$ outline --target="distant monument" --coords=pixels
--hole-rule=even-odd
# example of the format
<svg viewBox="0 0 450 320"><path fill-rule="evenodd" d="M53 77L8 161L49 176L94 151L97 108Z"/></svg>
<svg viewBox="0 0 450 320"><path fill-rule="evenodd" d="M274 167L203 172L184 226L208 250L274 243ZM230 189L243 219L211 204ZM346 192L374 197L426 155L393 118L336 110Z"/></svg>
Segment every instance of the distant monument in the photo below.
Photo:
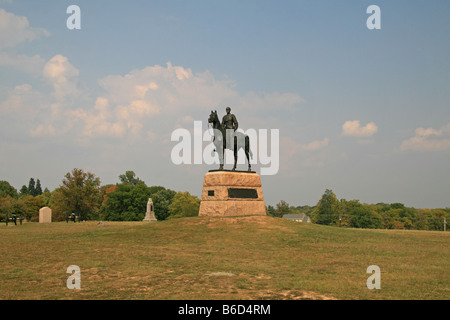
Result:
<svg viewBox="0 0 450 320"><path fill-rule="evenodd" d="M216 216L214 217L257 215L265 216L266 212L260 176L256 172L251 171L250 158L252 155L250 148L250 142L248 136L240 132L236 132L238 125L237 119L231 112L231 108L227 107L225 115L221 124L216 111L211 111L208 121L212 126L214 130L214 139L215 151L219 154L220 166L218 170L210 170L204 177L202 194L199 212L199 216ZM236 171L238 151L242 148L244 149L248 164L248 171ZM231 149L234 153L234 168L230 171L223 168L225 149Z"/></svg>
<svg viewBox="0 0 450 320"><path fill-rule="evenodd" d="M147 209L145 217L143 220L144 221L149 221L147 222L156 221L158 220L155 217L154 211L154 207L153 202L151 198L149 198L147 204Z"/></svg>
<svg viewBox="0 0 450 320"><path fill-rule="evenodd" d="M52 221L52 210L48 207L44 207L39 210L39 223L51 223Z"/></svg>

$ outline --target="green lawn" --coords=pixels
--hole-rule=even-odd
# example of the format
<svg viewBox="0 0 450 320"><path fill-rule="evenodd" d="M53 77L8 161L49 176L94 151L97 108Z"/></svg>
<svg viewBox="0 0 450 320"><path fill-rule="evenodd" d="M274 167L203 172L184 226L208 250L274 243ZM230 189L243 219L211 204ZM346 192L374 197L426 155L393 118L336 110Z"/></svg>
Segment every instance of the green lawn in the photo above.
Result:
<svg viewBox="0 0 450 320"><path fill-rule="evenodd" d="M49 224L25 223L21 226L0 224L0 299L301 299L450 299L450 232L440 232L348 229L293 222L277 218L261 217L217 218L195 217L158 222L105 222L106 226L99 225L95 222L71 223L62 222ZM381 290L369 290L366 285L367 269L372 264L381 268ZM71 275L65 272L71 264L81 268L81 290L68 290L66 280Z"/></svg>

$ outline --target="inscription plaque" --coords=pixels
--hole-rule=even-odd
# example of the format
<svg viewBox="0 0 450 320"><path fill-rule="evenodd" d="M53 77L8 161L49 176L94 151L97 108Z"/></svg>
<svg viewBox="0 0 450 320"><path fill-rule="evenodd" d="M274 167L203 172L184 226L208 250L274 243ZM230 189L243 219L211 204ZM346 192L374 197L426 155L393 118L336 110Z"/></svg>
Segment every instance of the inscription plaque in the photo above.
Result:
<svg viewBox="0 0 450 320"><path fill-rule="evenodd" d="M256 189L233 188L232 188L228 188L228 194L229 198L247 198L256 199L258 198L258 194Z"/></svg>

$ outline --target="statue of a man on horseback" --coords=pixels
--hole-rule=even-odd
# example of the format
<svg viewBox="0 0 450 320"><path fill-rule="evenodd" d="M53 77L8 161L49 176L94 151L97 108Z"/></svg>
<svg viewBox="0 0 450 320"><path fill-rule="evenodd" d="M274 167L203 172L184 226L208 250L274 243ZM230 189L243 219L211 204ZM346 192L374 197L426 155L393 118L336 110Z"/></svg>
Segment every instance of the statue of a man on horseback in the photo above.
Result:
<svg viewBox="0 0 450 320"><path fill-rule="evenodd" d="M231 142L233 141L235 132L238 128L238 123L236 118L234 114L231 114L231 108L227 106L226 110L227 114L223 117L222 124L222 128L226 135L225 139L226 143L226 147L227 149L231 149Z"/></svg>
<svg viewBox="0 0 450 320"><path fill-rule="evenodd" d="M223 170L225 149L233 150L234 154L234 166L232 170L236 170L238 152L242 147L244 149L248 163L248 171L251 171L250 158L252 157L252 153L250 149L250 142L248 136L240 132L235 132L238 128L238 122L234 114L231 114L231 108L227 106L226 110L227 114L223 118L221 124L216 111L211 111L208 121L213 126L215 151L219 154L220 166L219 170Z"/></svg>

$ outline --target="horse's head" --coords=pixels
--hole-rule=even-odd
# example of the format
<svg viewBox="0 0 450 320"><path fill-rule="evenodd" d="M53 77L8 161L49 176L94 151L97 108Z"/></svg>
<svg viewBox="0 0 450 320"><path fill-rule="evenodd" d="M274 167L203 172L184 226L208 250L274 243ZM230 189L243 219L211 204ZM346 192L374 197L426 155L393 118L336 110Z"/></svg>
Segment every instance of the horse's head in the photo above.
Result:
<svg viewBox="0 0 450 320"><path fill-rule="evenodd" d="M219 121L217 114L217 111L211 111L211 113L208 119L208 123L213 123L213 124Z"/></svg>

